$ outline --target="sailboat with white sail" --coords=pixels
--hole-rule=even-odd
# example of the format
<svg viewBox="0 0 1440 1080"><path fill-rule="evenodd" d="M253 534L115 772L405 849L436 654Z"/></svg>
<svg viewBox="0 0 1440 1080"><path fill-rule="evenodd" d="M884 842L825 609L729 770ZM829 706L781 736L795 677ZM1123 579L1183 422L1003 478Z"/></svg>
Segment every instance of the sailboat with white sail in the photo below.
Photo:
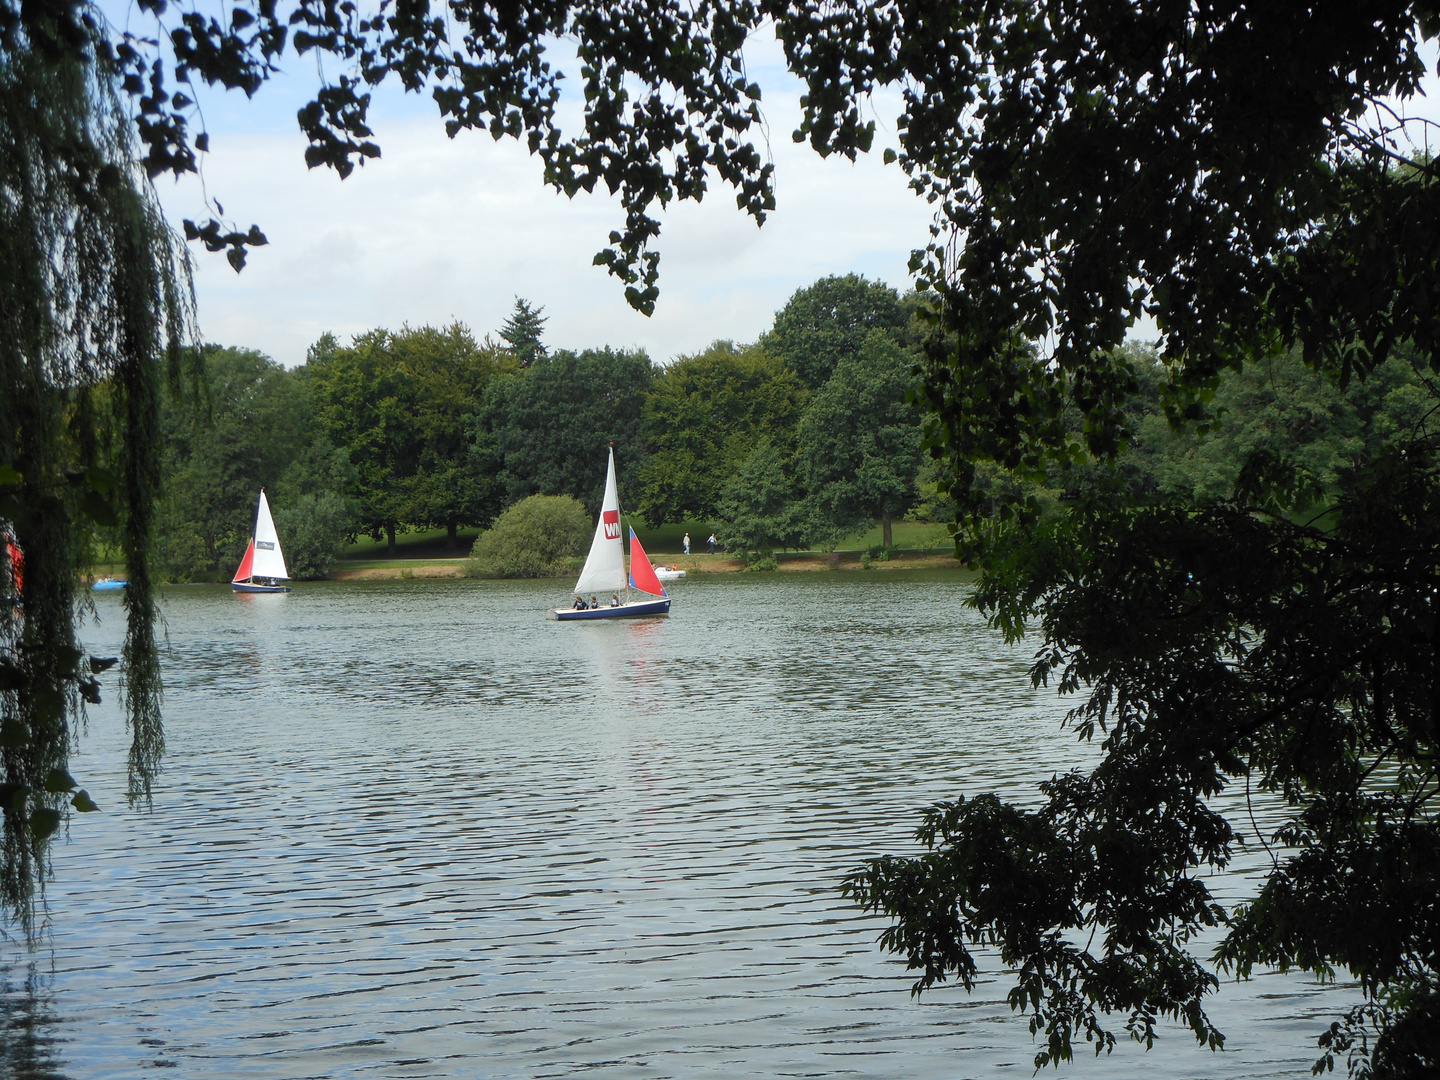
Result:
<svg viewBox="0 0 1440 1080"><path fill-rule="evenodd" d="M574 589L574 607L553 609L550 617L564 621L666 614L670 607L670 599L654 571L634 529L630 530L630 569L627 575L613 447L609 449L606 486L600 515L587 559Z"/></svg>
<svg viewBox="0 0 1440 1080"><path fill-rule="evenodd" d="M289 579L284 557L263 487L259 495L256 522L250 542L232 581L232 587L236 593L283 593L291 591L289 587L280 583Z"/></svg>

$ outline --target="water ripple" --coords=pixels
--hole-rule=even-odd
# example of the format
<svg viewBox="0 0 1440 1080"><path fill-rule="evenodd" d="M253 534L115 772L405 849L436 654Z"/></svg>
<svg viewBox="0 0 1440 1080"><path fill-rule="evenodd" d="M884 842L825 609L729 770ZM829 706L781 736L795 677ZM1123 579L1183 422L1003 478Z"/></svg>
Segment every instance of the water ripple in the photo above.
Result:
<svg viewBox="0 0 1440 1080"><path fill-rule="evenodd" d="M947 989L910 999L910 974L873 944L883 924L841 901L838 882L867 855L911 849L916 808L943 797L991 790L1030 801L1037 780L1094 758L1057 724L1066 704L1028 687L1026 651L1006 648L962 603L965 587L949 575L810 575L687 581L669 619L610 624L544 622L551 584L391 583L302 586L288 597L242 597L200 586L166 593L168 763L151 813L123 810L125 731L112 705L97 710L75 771L108 810L77 822L55 861L50 948L30 959L12 950L0 996L7 1075L93 1080L170 1067L186 1078L659 1077L957 1077L1028 1065L1035 1048L1003 1002L1007 979L985 971L973 995ZM1223 992L1214 1006L1232 1049L1203 1054L1177 1029L1147 1056L1132 1046L1101 1062L1076 1060L1078 1075L1307 1076L1314 1036L1348 992L1272 975ZM93 644L114 649L120 608L106 596Z"/></svg>

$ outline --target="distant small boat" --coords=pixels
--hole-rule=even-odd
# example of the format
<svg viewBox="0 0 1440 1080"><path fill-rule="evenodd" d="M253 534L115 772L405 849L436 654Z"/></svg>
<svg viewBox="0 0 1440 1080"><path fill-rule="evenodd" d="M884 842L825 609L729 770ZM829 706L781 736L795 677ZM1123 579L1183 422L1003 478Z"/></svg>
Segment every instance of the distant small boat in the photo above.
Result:
<svg viewBox="0 0 1440 1080"><path fill-rule="evenodd" d="M565 621L666 614L670 607L670 601L634 530L630 530L630 574L626 572L613 446L609 450L606 486L600 515L587 559L574 589L575 607L553 609L549 617ZM597 599L593 605L585 600L586 595ZM632 593L640 593L640 598L632 600Z"/></svg>
<svg viewBox="0 0 1440 1080"><path fill-rule="evenodd" d="M107 577L96 580L92 585L92 590L99 591L116 591L124 589L128 583L126 580L116 579L112 577Z"/></svg>
<svg viewBox="0 0 1440 1080"><path fill-rule="evenodd" d="M256 522L252 537L232 582L232 587L236 593L288 593L290 588L279 583L290 579L263 487L259 495Z"/></svg>
<svg viewBox="0 0 1440 1080"><path fill-rule="evenodd" d="M686 577L686 571L677 567L661 565L654 567L654 572L658 580L662 582L682 580Z"/></svg>

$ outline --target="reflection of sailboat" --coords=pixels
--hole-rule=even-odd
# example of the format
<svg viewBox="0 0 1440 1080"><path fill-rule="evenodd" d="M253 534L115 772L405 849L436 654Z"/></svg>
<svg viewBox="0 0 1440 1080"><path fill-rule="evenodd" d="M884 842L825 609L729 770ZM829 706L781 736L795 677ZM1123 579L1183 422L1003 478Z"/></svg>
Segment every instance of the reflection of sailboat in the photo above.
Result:
<svg viewBox="0 0 1440 1080"><path fill-rule="evenodd" d="M232 588L239 593L282 593L292 591L280 582L290 579L263 487L259 496L256 522L253 535L232 581Z"/></svg>
<svg viewBox="0 0 1440 1080"><path fill-rule="evenodd" d="M630 533L631 573L626 573L613 449L613 444L608 457L606 486L600 516L585 565L574 589L576 599L574 609L554 609L552 617L561 620L583 620L669 613L670 601L633 529ZM587 605L587 594L597 601ZM631 599L632 590L640 594L639 598Z"/></svg>

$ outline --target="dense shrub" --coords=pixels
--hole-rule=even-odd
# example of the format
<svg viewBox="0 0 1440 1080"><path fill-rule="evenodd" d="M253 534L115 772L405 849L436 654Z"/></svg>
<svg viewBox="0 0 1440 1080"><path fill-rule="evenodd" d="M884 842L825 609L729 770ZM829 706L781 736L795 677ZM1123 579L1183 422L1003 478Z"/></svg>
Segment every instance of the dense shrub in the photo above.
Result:
<svg viewBox="0 0 1440 1080"><path fill-rule="evenodd" d="M323 580L343 550L351 524L345 501L328 490L317 495L301 495L275 510L275 521L291 577L297 580Z"/></svg>
<svg viewBox="0 0 1440 1080"><path fill-rule="evenodd" d="M502 513L493 526L478 537L467 565L467 575L474 577L552 577L567 570L566 559L584 554L595 525L579 500L567 495L555 496L534 495L520 501Z"/></svg>

